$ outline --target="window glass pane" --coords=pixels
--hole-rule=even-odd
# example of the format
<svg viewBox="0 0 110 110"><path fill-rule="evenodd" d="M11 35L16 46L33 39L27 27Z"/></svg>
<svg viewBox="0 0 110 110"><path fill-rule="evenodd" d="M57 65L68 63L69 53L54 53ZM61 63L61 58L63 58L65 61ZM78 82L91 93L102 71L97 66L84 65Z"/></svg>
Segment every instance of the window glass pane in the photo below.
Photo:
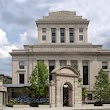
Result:
<svg viewBox="0 0 110 110"><path fill-rule="evenodd" d="M56 28L52 28L51 30L52 42L53 43L57 42L56 41Z"/></svg>
<svg viewBox="0 0 110 110"><path fill-rule="evenodd" d="M79 33L82 33L83 32L83 28L79 28Z"/></svg>
<svg viewBox="0 0 110 110"><path fill-rule="evenodd" d="M61 35L60 39L61 43L64 43L65 41L65 28L60 28L60 37Z"/></svg>
<svg viewBox="0 0 110 110"><path fill-rule="evenodd" d="M88 94L87 98L89 99L87 100L92 100L92 94Z"/></svg>
<svg viewBox="0 0 110 110"><path fill-rule="evenodd" d="M42 40L46 40L46 35L42 35Z"/></svg>
<svg viewBox="0 0 110 110"><path fill-rule="evenodd" d="M46 32L46 28L42 28L42 32L45 33Z"/></svg>
<svg viewBox="0 0 110 110"><path fill-rule="evenodd" d="M79 40L82 41L83 39L83 35L79 35Z"/></svg>
<svg viewBox="0 0 110 110"><path fill-rule="evenodd" d="M19 69L24 69L24 61L19 61Z"/></svg>
<svg viewBox="0 0 110 110"><path fill-rule="evenodd" d="M103 69L107 69L108 67L108 66L107 62L102 62L102 67Z"/></svg>
<svg viewBox="0 0 110 110"><path fill-rule="evenodd" d="M88 66L83 66L83 85L88 85Z"/></svg>
<svg viewBox="0 0 110 110"><path fill-rule="evenodd" d="M67 61L65 60L60 60L60 66L66 66L67 65Z"/></svg>
<svg viewBox="0 0 110 110"><path fill-rule="evenodd" d="M70 43L74 42L74 29L73 28L69 28L69 33L70 39Z"/></svg>
<svg viewBox="0 0 110 110"><path fill-rule="evenodd" d="M19 74L19 84L24 84L24 74Z"/></svg>

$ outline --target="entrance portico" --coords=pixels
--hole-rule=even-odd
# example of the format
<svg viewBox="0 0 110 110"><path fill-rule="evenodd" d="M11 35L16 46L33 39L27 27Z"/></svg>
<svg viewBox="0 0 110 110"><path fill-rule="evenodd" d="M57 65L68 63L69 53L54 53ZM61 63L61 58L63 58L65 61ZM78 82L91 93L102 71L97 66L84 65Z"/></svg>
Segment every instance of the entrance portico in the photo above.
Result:
<svg viewBox="0 0 110 110"><path fill-rule="evenodd" d="M76 106L81 106L82 104L82 90L80 84L78 82L78 78L77 71L73 68L69 66L63 66L65 67L60 67L53 70L52 73L52 80L50 86L50 106L53 107L63 107L63 105L67 105L71 107Z"/></svg>

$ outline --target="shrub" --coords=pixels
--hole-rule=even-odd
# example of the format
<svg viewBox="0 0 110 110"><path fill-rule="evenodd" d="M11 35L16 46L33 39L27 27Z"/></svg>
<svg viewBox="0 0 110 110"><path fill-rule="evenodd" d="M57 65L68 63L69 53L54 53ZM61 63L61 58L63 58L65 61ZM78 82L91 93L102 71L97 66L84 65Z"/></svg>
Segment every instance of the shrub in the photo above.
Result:
<svg viewBox="0 0 110 110"><path fill-rule="evenodd" d="M38 107L38 102L33 102L29 104L31 107Z"/></svg>
<svg viewBox="0 0 110 110"><path fill-rule="evenodd" d="M96 101L94 104L94 106L102 106L104 104L100 101Z"/></svg>
<svg viewBox="0 0 110 110"><path fill-rule="evenodd" d="M6 106L11 107L13 107L14 104L16 104L16 101L11 99L7 105L6 103Z"/></svg>

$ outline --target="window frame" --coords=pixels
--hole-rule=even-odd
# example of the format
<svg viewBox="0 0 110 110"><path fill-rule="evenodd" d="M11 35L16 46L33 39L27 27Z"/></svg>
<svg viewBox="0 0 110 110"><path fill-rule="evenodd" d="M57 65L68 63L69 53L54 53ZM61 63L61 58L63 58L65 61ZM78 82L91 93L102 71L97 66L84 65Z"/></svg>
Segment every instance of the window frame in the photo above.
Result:
<svg viewBox="0 0 110 110"><path fill-rule="evenodd" d="M46 35L42 35L42 41L46 41ZM44 39L44 37L45 37L45 38Z"/></svg>
<svg viewBox="0 0 110 110"><path fill-rule="evenodd" d="M79 35L79 41L83 41L83 35Z"/></svg>
<svg viewBox="0 0 110 110"><path fill-rule="evenodd" d="M19 61L19 69L25 69L25 62L23 61Z"/></svg>

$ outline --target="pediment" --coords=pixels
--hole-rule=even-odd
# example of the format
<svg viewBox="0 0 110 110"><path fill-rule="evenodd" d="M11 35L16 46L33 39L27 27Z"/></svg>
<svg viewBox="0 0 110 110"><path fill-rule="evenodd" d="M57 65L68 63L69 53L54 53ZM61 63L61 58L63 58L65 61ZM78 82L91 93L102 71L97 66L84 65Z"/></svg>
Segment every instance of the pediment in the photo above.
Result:
<svg viewBox="0 0 110 110"><path fill-rule="evenodd" d="M64 67L59 67L54 69L51 73L54 74L64 76L74 77L78 77L78 71L74 68L70 66L62 66Z"/></svg>

